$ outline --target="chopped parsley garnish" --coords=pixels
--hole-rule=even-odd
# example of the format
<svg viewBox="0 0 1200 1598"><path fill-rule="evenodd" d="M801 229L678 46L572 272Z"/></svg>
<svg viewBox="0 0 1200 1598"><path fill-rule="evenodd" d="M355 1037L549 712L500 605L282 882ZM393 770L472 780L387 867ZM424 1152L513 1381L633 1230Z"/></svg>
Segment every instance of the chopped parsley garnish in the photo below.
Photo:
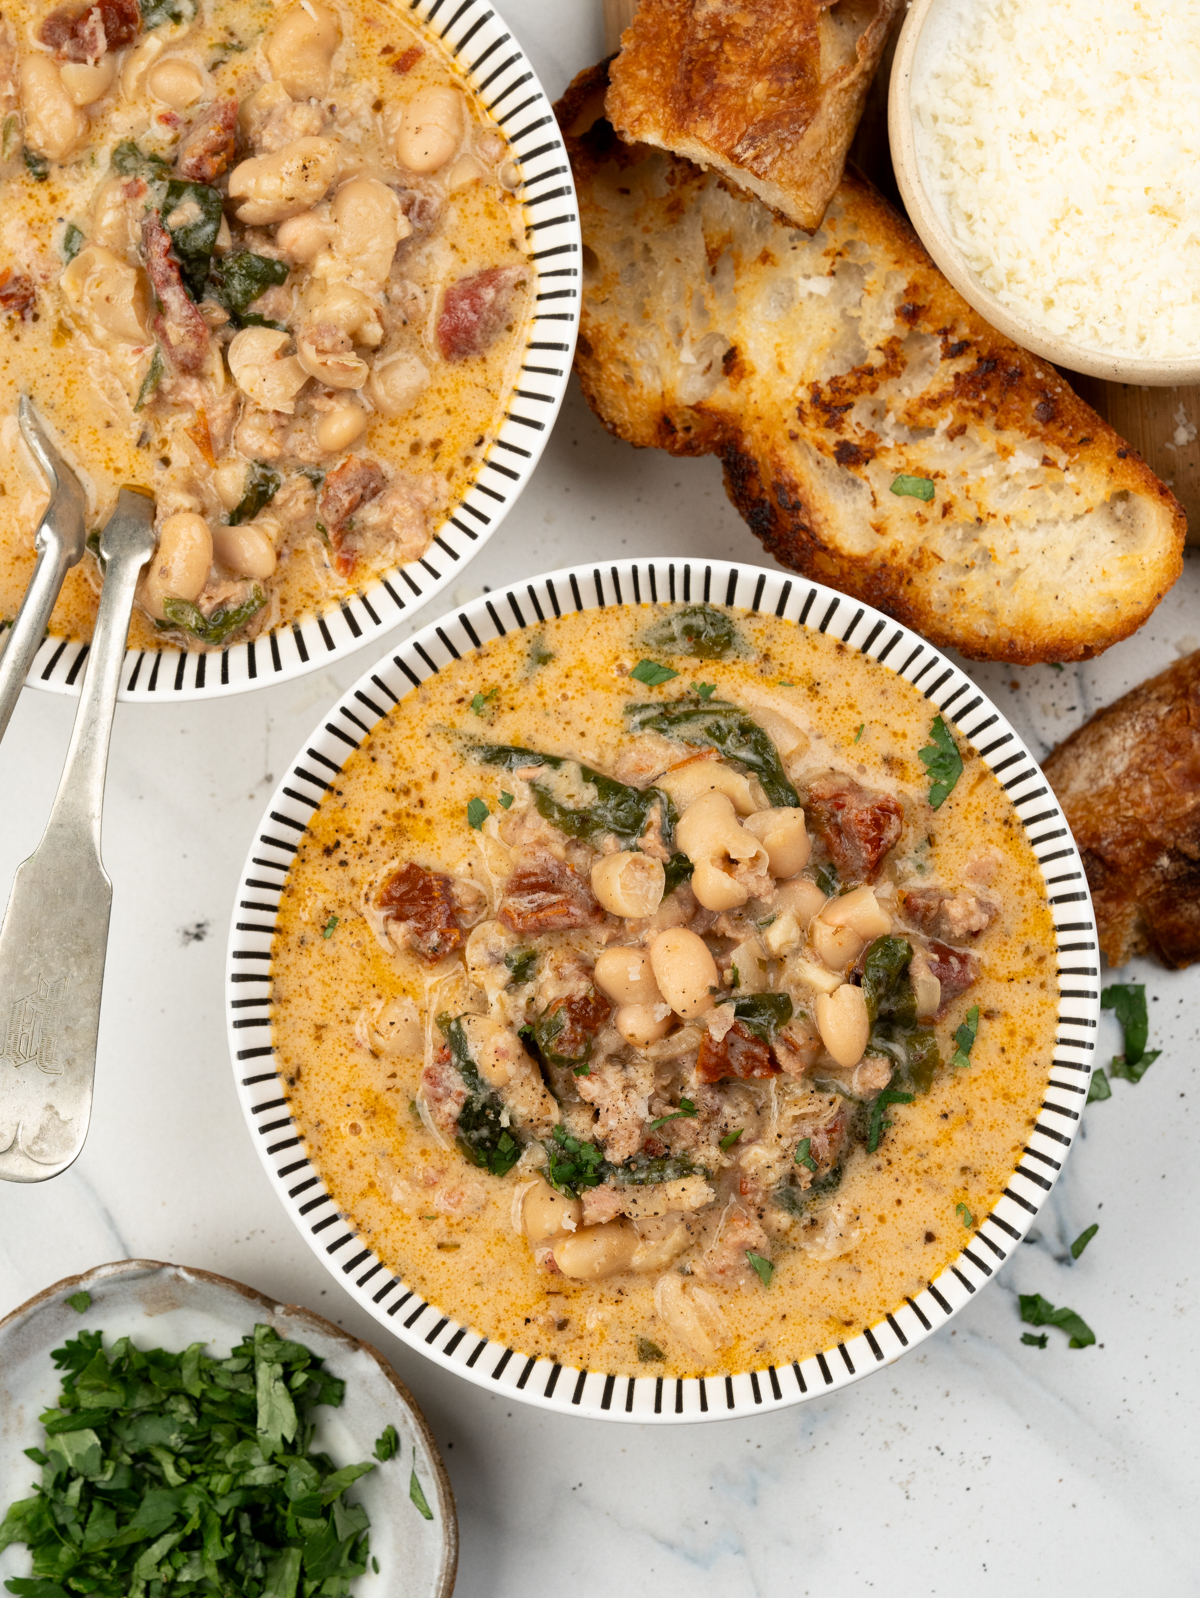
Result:
<svg viewBox="0 0 1200 1598"><path fill-rule="evenodd" d="M467 819L471 828L479 831L490 813L489 807L482 799L477 796L470 799L467 806Z"/></svg>
<svg viewBox="0 0 1200 1598"><path fill-rule="evenodd" d="M517 985L530 981L537 967L538 953L534 948L517 948L505 953L504 962L511 975L510 985Z"/></svg>
<svg viewBox="0 0 1200 1598"><path fill-rule="evenodd" d="M773 1277L775 1266L770 1260L750 1250L746 1250L747 1261L758 1276L764 1287L769 1287Z"/></svg>
<svg viewBox="0 0 1200 1598"><path fill-rule="evenodd" d="M134 408L135 412L141 410L156 391L164 372L164 363L160 347L156 345L137 397Z"/></svg>
<svg viewBox="0 0 1200 1598"><path fill-rule="evenodd" d="M655 1120L650 1123L650 1130L654 1131L671 1121L683 1118L694 1118L698 1112L693 1102L685 1097L681 1097L678 1110Z"/></svg>
<svg viewBox="0 0 1200 1598"><path fill-rule="evenodd" d="M389 1424L375 1443L373 1451L375 1458L382 1462L388 1461L397 1453L399 1446L399 1437L395 1425Z"/></svg>
<svg viewBox="0 0 1200 1598"><path fill-rule="evenodd" d="M963 771L963 761L956 743L941 716L936 716L931 727L931 744L918 751L918 757L926 767L930 778L929 803L934 810L939 809L953 790Z"/></svg>
<svg viewBox="0 0 1200 1598"><path fill-rule="evenodd" d="M49 163L46 157L31 150L27 144L23 150L24 164L35 182L46 182L49 175Z"/></svg>
<svg viewBox="0 0 1200 1598"><path fill-rule="evenodd" d="M855 745L859 742L865 729L865 722L860 724L852 741Z"/></svg>
<svg viewBox="0 0 1200 1598"><path fill-rule="evenodd" d="M819 1168L811 1153L811 1137L806 1137L798 1144L794 1156L794 1163L805 1167L811 1172L815 1174Z"/></svg>
<svg viewBox="0 0 1200 1598"><path fill-rule="evenodd" d="M242 499L229 514L229 525L240 525L254 518L274 497L281 485L281 475L273 468L262 462L252 461L247 468Z"/></svg>
<svg viewBox="0 0 1200 1598"><path fill-rule="evenodd" d="M898 496L912 497L927 502L934 498L935 486L933 481L924 477L901 474L895 478L890 486L892 493Z"/></svg>
<svg viewBox="0 0 1200 1598"><path fill-rule="evenodd" d="M182 1352L138 1348L122 1337L106 1351L102 1332L85 1330L52 1353L64 1381L55 1407L44 1412L45 1444L28 1452L43 1474L32 1495L11 1505L0 1528L0 1548L24 1542L32 1555L32 1578L11 1578L9 1589L42 1598L64 1598L73 1593L129 1597L181 1592L291 1598L314 1594L345 1598L370 1561L367 1512L347 1499L344 1491L377 1466L365 1461L338 1469L325 1453L313 1451L313 1409L341 1405L345 1387L309 1349L261 1324L224 1358L211 1357L198 1342Z"/></svg>
<svg viewBox="0 0 1200 1598"><path fill-rule="evenodd" d="M322 934L323 938L327 940L333 936L334 932L339 924L339 917L336 915L331 915L324 926Z"/></svg>
<svg viewBox="0 0 1200 1598"><path fill-rule="evenodd" d="M1097 1067L1094 1071L1090 1082L1087 1096L1085 1103L1099 1102L1111 1098L1112 1090L1107 1076L1103 1068Z"/></svg>
<svg viewBox="0 0 1200 1598"><path fill-rule="evenodd" d="M1065 667L1062 663L1056 662L1049 662L1048 665L1053 669L1060 672L1064 671Z"/></svg>
<svg viewBox="0 0 1200 1598"><path fill-rule="evenodd" d="M83 1314L91 1307L92 1301L90 1293L85 1290L80 1290L67 1298L66 1302L79 1314Z"/></svg>
<svg viewBox="0 0 1200 1598"><path fill-rule="evenodd" d="M1032 1346L1041 1349L1045 1349L1048 1344L1048 1334L1044 1333L1041 1334L1025 1333L1021 1336L1020 1342L1027 1346Z"/></svg>
<svg viewBox="0 0 1200 1598"><path fill-rule="evenodd" d="M415 1467L416 1451L414 1445L413 1454L413 1463L410 1477L409 1492L410 1499L420 1514L428 1521L433 1521L433 1513L429 1506L419 1480Z"/></svg>
<svg viewBox="0 0 1200 1598"><path fill-rule="evenodd" d="M1099 1223L1094 1223L1078 1236L1070 1246L1070 1251L1073 1258L1078 1260L1099 1229Z"/></svg>
<svg viewBox="0 0 1200 1598"><path fill-rule="evenodd" d="M514 802L514 796L510 793L506 791L502 791L499 797L499 804L506 810L510 808Z"/></svg>
<svg viewBox="0 0 1200 1598"><path fill-rule="evenodd" d="M1056 1308L1040 1294L1019 1294L1020 1317L1023 1322L1036 1326L1056 1326L1068 1334L1070 1348L1083 1348L1096 1343L1095 1335L1078 1314L1067 1307Z"/></svg>
<svg viewBox="0 0 1200 1598"><path fill-rule="evenodd" d="M529 666L534 669L547 665L556 658L554 653L546 647L543 636L539 633L535 633L531 640L528 653Z"/></svg>
<svg viewBox="0 0 1200 1598"><path fill-rule="evenodd" d="M956 1204L955 1211L956 1215L961 1219L964 1226L969 1229L973 1229L975 1225L975 1218L967 1205L963 1201Z"/></svg>
<svg viewBox="0 0 1200 1598"><path fill-rule="evenodd" d="M603 1179L606 1164L602 1150L595 1144L574 1138L559 1124L552 1129L552 1138L543 1145L549 1157L548 1178L553 1187L577 1197L580 1189L597 1187Z"/></svg>
<svg viewBox="0 0 1200 1598"><path fill-rule="evenodd" d="M665 1360L665 1354L657 1344L643 1336L639 1336L636 1341L637 1357L640 1362L656 1362Z"/></svg>
<svg viewBox="0 0 1200 1598"><path fill-rule="evenodd" d="M883 1133L893 1125L893 1121L884 1119L885 1112L890 1105L912 1103L915 1095L886 1087L877 1097L872 1105L869 1119L867 1147L869 1153L874 1153L878 1148Z"/></svg>
<svg viewBox="0 0 1200 1598"><path fill-rule="evenodd" d="M499 689L495 687L486 692L477 692L471 700L470 707L473 713L480 718L488 714L498 696Z"/></svg>
<svg viewBox="0 0 1200 1598"><path fill-rule="evenodd" d="M643 659L636 664L630 673L630 677L648 686L660 686L676 678L680 674L671 668L649 659Z"/></svg>
<svg viewBox="0 0 1200 1598"><path fill-rule="evenodd" d="M1149 1026L1144 984L1112 984L1101 991L1101 1008L1113 1010L1122 1028L1124 1037L1124 1054L1112 1060L1111 1071L1113 1076L1135 1083L1139 1082L1149 1067L1161 1054L1160 1050L1146 1051Z"/></svg>
<svg viewBox="0 0 1200 1598"><path fill-rule="evenodd" d="M706 701L711 699L716 690L716 684L692 682L691 688L701 699Z"/></svg>
<svg viewBox="0 0 1200 1598"><path fill-rule="evenodd" d="M955 1069L965 1069L970 1067L970 1055L977 1036L979 1019L979 1005L971 1006L963 1023L955 1030L954 1041L957 1049L950 1062Z"/></svg>
<svg viewBox="0 0 1200 1598"><path fill-rule="evenodd" d="M734 1146L741 1137L745 1129L740 1127L722 1137L719 1141L719 1146L723 1151L727 1151Z"/></svg>

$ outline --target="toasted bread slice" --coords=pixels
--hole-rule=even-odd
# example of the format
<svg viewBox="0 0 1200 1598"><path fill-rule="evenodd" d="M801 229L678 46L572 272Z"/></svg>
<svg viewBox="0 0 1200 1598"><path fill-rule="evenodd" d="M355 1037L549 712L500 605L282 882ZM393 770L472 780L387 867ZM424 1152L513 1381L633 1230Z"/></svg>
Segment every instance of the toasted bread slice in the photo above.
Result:
<svg viewBox="0 0 1200 1598"><path fill-rule="evenodd" d="M1200 960L1200 650L1147 681L1095 716L1052 753L1043 766L1071 825L1082 854L1095 905L1103 951L1110 964L1118 967L1135 955L1150 952L1174 969Z"/></svg>
<svg viewBox="0 0 1200 1598"><path fill-rule="evenodd" d="M879 606L934 640L976 658L1027 662L1086 658L1131 633L1144 621L1182 571L1183 514L1167 488L1053 370L1007 340L977 316L938 273L910 229L860 177L848 172L820 230L811 238L709 172L655 149L624 145L598 113L604 68L578 77L558 109L575 169L584 242L584 296L577 365L585 395L608 428L633 444L722 457L730 498L769 551L784 564Z"/></svg>
<svg viewBox="0 0 1200 1598"><path fill-rule="evenodd" d="M609 119L623 139L666 149L720 173L810 231L818 228L840 180L868 90L902 0L643 0L613 65L606 104Z"/></svg>

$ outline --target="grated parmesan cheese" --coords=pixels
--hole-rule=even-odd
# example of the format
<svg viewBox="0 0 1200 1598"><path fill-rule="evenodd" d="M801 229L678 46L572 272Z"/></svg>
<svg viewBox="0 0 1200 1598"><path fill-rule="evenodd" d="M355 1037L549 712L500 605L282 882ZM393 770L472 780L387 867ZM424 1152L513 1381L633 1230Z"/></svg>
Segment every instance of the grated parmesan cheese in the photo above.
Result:
<svg viewBox="0 0 1200 1598"><path fill-rule="evenodd" d="M1154 359L1200 354L1200 3L1196 0L1058 0L1050 7L1027 0L974 0L945 24L934 69L925 73L914 101L916 138L926 183L972 272L1005 306L1078 344L1102 352Z"/></svg>

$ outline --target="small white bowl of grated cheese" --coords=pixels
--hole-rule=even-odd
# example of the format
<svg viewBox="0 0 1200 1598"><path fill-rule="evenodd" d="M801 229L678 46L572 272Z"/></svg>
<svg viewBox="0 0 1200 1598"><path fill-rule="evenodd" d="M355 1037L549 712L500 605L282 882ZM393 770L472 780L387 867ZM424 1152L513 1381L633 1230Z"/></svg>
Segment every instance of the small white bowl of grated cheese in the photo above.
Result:
<svg viewBox="0 0 1200 1598"><path fill-rule="evenodd" d="M896 52L890 87L889 131L898 184L916 231L951 284L993 325L1045 359L1094 376L1149 386L1200 382L1200 7L1195 0L1059 0L1049 9L1042 0L913 0Z"/></svg>

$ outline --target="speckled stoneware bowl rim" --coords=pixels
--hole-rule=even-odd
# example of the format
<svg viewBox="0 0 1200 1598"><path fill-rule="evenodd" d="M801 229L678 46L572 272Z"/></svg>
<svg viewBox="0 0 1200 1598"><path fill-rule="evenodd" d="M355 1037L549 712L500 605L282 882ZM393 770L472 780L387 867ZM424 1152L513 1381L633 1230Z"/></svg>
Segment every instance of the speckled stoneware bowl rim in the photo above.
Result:
<svg viewBox="0 0 1200 1598"><path fill-rule="evenodd" d="M425 1598L451 1598L455 1585L459 1548L457 1516L450 1481L431 1430L410 1391L377 1349L304 1306L280 1303L248 1285L201 1268L145 1259L127 1259L102 1264L55 1282L0 1319L0 1342L15 1332L35 1330L39 1319L49 1322L51 1312L79 1291L97 1291L116 1280L131 1287L144 1278L153 1289L164 1275L171 1284L199 1283L252 1306L256 1316L271 1324L280 1335L301 1341L315 1334L326 1338L350 1355L363 1354L374 1363L387 1383L420 1451L418 1460L423 1488L432 1482L431 1500L442 1545L437 1571ZM51 1348L65 1333L46 1324L44 1340L48 1368ZM89 1327L89 1317L71 1310L67 1326ZM378 1431L382 1431L389 1417L380 1414ZM102 1304L91 1322L104 1320ZM402 1494L407 1501L408 1491L406 1476Z"/></svg>
<svg viewBox="0 0 1200 1598"><path fill-rule="evenodd" d="M373 576L348 597L333 599L320 611L222 651L128 648L122 670L118 698L141 703L178 702L234 694L294 679L365 647L405 621L446 587L496 531L528 482L542 454L566 392L579 322L581 241L573 174L550 102L521 46L488 0L392 0L399 12L422 26L427 37L449 55L507 137L521 176L529 265L535 273L534 307L523 355L506 400L502 421L466 492L448 510L426 553L419 559ZM43 642L26 678L29 685L68 694L79 693L89 645L50 634Z"/></svg>
<svg viewBox="0 0 1200 1598"><path fill-rule="evenodd" d="M1099 1010L1097 937L1086 877L1068 825L1041 770L1014 728L962 670L918 635L865 604L805 579L740 563L655 558L573 567L495 591L425 627L361 678L320 722L276 790L249 851L233 914L227 961L227 1020L236 1087L256 1149L277 1194L309 1245L354 1300L418 1351L490 1391L569 1414L638 1422L679 1422L751 1415L818 1397L892 1362L944 1325L982 1287L1018 1245L1051 1190L1080 1123L1092 1069ZM293 1123L272 1057L271 948L279 899L302 835L345 761L422 681L491 640L565 613L646 602L708 601L769 615L842 641L914 685L996 775L1010 798L1041 867L1059 955L1058 1030L1047 1087L1036 1125L997 1205L971 1232L961 1253L926 1287L859 1334L791 1365L705 1377L626 1376L576 1369L529 1356L460 1323L391 1272L335 1206Z"/></svg>
<svg viewBox="0 0 1200 1598"><path fill-rule="evenodd" d="M1147 359L1116 354L1075 343L1003 305L979 280L966 263L963 251L948 229L925 181L914 128L914 78L927 68L920 52L926 24L937 25L940 11L962 0L911 0L896 47L889 87L888 130L896 181L912 224L939 269L968 303L994 327L1026 349L1059 366L1105 380L1145 386L1173 386L1200 382L1200 353L1177 358Z"/></svg>

